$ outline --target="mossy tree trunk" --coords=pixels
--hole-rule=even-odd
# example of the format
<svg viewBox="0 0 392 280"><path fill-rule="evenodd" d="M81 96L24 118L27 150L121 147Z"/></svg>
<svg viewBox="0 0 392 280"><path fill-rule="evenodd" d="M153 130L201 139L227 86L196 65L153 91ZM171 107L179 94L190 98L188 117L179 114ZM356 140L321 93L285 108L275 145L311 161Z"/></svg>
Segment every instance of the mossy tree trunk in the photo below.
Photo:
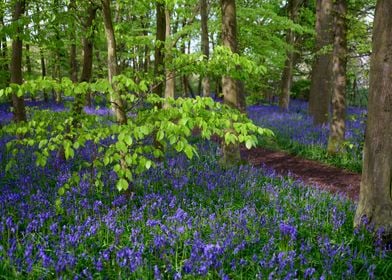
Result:
<svg viewBox="0 0 392 280"><path fill-rule="evenodd" d="M234 53L238 52L237 32L236 11L236 7L235 0L221 0L222 18L222 42L223 46L227 47ZM241 92L238 86L238 81L231 77L225 76L222 79L222 88L224 103L231 107L235 108L240 109L241 98L240 96ZM223 153L222 164L227 166L237 164L240 162L240 150L238 144L227 144L223 142L222 146ZM228 132L233 133L233 130Z"/></svg>
<svg viewBox="0 0 392 280"><path fill-rule="evenodd" d="M331 154L335 154L343 151L343 145L345 137L345 125L346 95L347 77L346 79L347 57L347 23L346 19L347 13L347 0L336 0L334 4L334 40L332 62L332 117L330 123L330 131L327 150Z"/></svg>
<svg viewBox="0 0 392 280"><path fill-rule="evenodd" d="M113 94L111 94L110 99L112 106L114 112L118 123L123 124L127 122L126 113L124 109L124 105L119 92L116 90L116 86L113 82L113 78L118 74L117 55L116 50L116 43L115 36L112 19L110 4L111 0L102 0L103 14L105 33L107 42L108 62L108 77L109 81L113 86Z"/></svg>
<svg viewBox="0 0 392 280"><path fill-rule="evenodd" d="M355 227L363 223L363 217L366 217L369 222L374 224L376 230L382 228L384 229L384 235L390 242L392 238L392 131L392 18L392 1L388 0L378 0L376 6L376 10L373 35L373 48L370 69L370 87L368 109L368 115L364 149L364 158L359 203L356 211L355 220Z"/></svg>
<svg viewBox="0 0 392 280"><path fill-rule="evenodd" d="M170 63L166 63L165 72L165 84L164 97L167 98L174 98L175 96L175 73L173 69L169 69L168 65ZM170 37L171 33L171 25L170 12L168 8L166 8L165 11L165 36L166 40ZM172 58L172 47L174 47L170 41L169 42L166 46L165 56L166 62L171 62ZM169 105L165 102L164 107L166 107Z"/></svg>

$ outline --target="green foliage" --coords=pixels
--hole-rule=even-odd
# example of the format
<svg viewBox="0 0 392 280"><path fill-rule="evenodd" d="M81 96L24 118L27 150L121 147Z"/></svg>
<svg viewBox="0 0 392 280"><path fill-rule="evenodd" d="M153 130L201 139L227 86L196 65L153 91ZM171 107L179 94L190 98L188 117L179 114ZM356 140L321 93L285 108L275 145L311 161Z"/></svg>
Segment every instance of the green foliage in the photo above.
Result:
<svg viewBox="0 0 392 280"><path fill-rule="evenodd" d="M48 158L54 152L62 149L66 160L74 157L78 149L85 146L89 142L93 142L97 147L98 152L96 156L80 165L80 168L88 167L98 170L110 168L118 175L117 187L120 191L128 189L135 177L152 167L164 157L166 151L171 148L180 153L184 153L189 159L198 155L195 145L189 142L194 130L200 130L202 139L210 139L214 134L225 140L226 144L235 143L242 143L249 149L257 145L257 135L272 135L272 131L255 126L244 114L214 101L210 98L182 99L163 99L150 93L146 98L142 93L147 91L148 85L144 81L137 83L122 75L115 78L116 89L120 91L129 108L138 103L145 102L144 106L136 111L136 115L128 118L128 122L122 125L110 122L103 117L81 113L83 116L77 116L74 111L52 112L45 110L33 111L31 121L20 124L11 124L3 128L3 132L17 136L6 145L15 155L22 146L37 146L36 164L43 167L47 164ZM100 80L91 84L86 83L74 84L66 78L59 84L52 80L46 79L40 79L35 81L29 81L21 85L14 85L0 92L4 95L14 91L21 95L28 89L31 92L52 88L63 91L66 95L73 96L83 95L90 91L108 95L114 91L107 80ZM8 171L15 162L10 161L7 167ZM95 179L97 185L101 185L99 176ZM163 104L169 105L167 109L161 109ZM78 117L78 125L73 125ZM233 127L234 131L228 132Z"/></svg>

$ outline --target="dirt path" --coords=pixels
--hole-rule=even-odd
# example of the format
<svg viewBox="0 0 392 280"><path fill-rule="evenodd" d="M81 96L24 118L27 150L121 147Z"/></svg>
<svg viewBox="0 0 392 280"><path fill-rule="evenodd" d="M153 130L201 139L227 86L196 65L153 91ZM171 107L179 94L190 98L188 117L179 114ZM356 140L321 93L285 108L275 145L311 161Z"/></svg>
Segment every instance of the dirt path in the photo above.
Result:
<svg viewBox="0 0 392 280"><path fill-rule="evenodd" d="M286 175L290 172L293 177L301 180L308 184L333 193L340 193L353 200L357 201L359 196L359 190L361 175L334 167L323 164L316 161L307 160L278 151L272 151L259 147L248 150L244 147L241 151L242 155L252 164L255 166L260 166L264 165L275 170L282 175Z"/></svg>

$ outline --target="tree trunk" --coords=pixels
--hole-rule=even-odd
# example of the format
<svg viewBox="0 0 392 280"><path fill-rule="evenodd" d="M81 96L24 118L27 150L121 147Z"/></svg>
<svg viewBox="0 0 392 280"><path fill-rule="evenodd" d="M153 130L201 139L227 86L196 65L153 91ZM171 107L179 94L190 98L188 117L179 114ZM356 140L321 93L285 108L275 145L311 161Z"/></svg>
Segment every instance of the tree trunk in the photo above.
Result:
<svg viewBox="0 0 392 280"><path fill-rule="evenodd" d="M355 226L362 224L364 217L375 226L375 230L383 228L385 238L392 240L392 199L391 195L392 181L392 80L392 1L388 0L379 0L376 5L376 9L373 34L373 48L370 69L370 87L368 109L368 117L365 138L364 155L364 159L359 201L355 217Z"/></svg>
<svg viewBox="0 0 392 280"><path fill-rule="evenodd" d="M2 79L6 83L2 85L5 87L8 86L9 82L9 70L8 59L8 55L7 38L5 34L3 34L0 38L1 59L1 64L0 66L3 71L2 75L7 76ZM5 10L1 9L0 12L0 24L1 28L5 28L4 20L4 16Z"/></svg>
<svg viewBox="0 0 392 280"><path fill-rule="evenodd" d="M61 82L62 77L61 72L61 55L58 49L57 51L56 49L54 69L53 77L59 82ZM62 96L61 91L57 91L55 92L54 93L55 101L58 105L59 104L62 102ZM58 40L60 40L59 37Z"/></svg>
<svg viewBox="0 0 392 280"><path fill-rule="evenodd" d="M40 54L41 70L41 74L42 78L46 77L46 67L44 55L42 48L40 46ZM44 102L47 103L49 102L49 99L48 94L45 89L43 92Z"/></svg>
<svg viewBox="0 0 392 280"><path fill-rule="evenodd" d="M32 77L32 67L30 55L30 45L28 44L25 45L26 53L26 61L27 75L28 79L31 79ZM33 102L36 100L35 95L35 93L30 92L30 97Z"/></svg>
<svg viewBox="0 0 392 280"><path fill-rule="evenodd" d="M332 24L332 15L331 13L333 4L333 0L317 0L316 9L316 49L315 47L316 57L312 69L312 74L310 90L309 105L309 112L313 119L315 124L322 124L327 123L328 119L331 91L330 93L331 66L331 52L329 49L333 43Z"/></svg>
<svg viewBox="0 0 392 280"><path fill-rule="evenodd" d="M18 36L22 33L22 29L19 25L17 28L17 36L13 39L12 46L12 54L10 68L10 83L21 84L23 83L22 68L22 64L23 46L22 39ZM19 98L15 92L12 96L12 102L14 110L14 118L15 122L19 122L26 121L26 116L25 105L23 96ZM17 22L23 14L25 9L25 0L16 2L14 6L14 10L12 20L15 22Z"/></svg>
<svg viewBox="0 0 392 280"><path fill-rule="evenodd" d="M327 150L331 154L339 153L343 151L343 145L345 134L346 87L347 81L346 77L347 55L347 24L346 20L347 10L347 0L336 0L334 4L334 40L332 64L332 116L330 124L330 131Z"/></svg>
<svg viewBox="0 0 392 280"><path fill-rule="evenodd" d="M282 111L288 111L289 107L290 98L290 94L292 83L294 63L294 59L295 55L293 49L289 49L287 52L287 56L285 61L285 65L283 71L281 85L281 91L279 101L279 105ZM289 0L287 5L288 15L291 20L295 23L298 17L298 12L301 1L299 0ZM286 43L292 47L294 47L295 39L295 35L293 29L288 29L286 36Z"/></svg>
<svg viewBox="0 0 392 280"><path fill-rule="evenodd" d="M235 0L221 0L222 16L222 40L223 46L228 47L233 53L237 53L238 48L237 41L237 32L236 13L236 9ZM222 79L222 88L224 100L224 103L231 107L239 109L239 93L238 84L236 80L230 77L224 76ZM238 164L240 161L240 152L238 144L228 144L223 143L223 156L222 161L223 165L229 165ZM234 132L233 128L230 132Z"/></svg>
<svg viewBox="0 0 392 280"><path fill-rule="evenodd" d="M200 0L200 4L201 24L201 42L202 50L204 57L205 61L208 61L209 57L209 44L208 23L208 7L207 0ZM206 97L210 96L210 85L209 78L207 77L203 77L202 83L203 87L203 96Z"/></svg>
<svg viewBox="0 0 392 280"><path fill-rule="evenodd" d="M155 44L154 67L154 71L155 77L164 77L164 45L166 38L166 25L165 8L164 4L157 1L156 6L156 40ZM153 92L162 97L163 97L163 82L158 82Z"/></svg>
<svg viewBox="0 0 392 280"><path fill-rule="evenodd" d="M165 90L164 97L167 98L174 98L175 90L175 74L174 70L168 69L168 67L166 67L165 72ZM168 9L166 9L165 12L165 19L166 25L165 38L169 38L171 34L171 28L170 13ZM170 62L172 58L172 52L171 50L172 46L170 43L166 48L166 62ZM167 103L165 103L164 107L167 107Z"/></svg>
<svg viewBox="0 0 392 280"><path fill-rule="evenodd" d="M93 46L94 48L93 41L94 35L92 31L93 24L95 17L96 19L96 14L98 7L91 5L88 8L88 15L84 27L85 32L85 36L83 39L83 60L82 71L80 79L80 82L90 82L92 77L93 57ZM86 102L88 106L92 106L92 98L90 93L86 93Z"/></svg>
<svg viewBox="0 0 392 280"><path fill-rule="evenodd" d="M111 95L110 100L112 104L112 107L115 113L117 122L123 124L127 122L126 114L124 109L124 105L119 92L117 91L116 86L113 82L113 78L118 74L118 70L116 48L116 44L114 30L112 20L110 5L111 0L102 0L103 11L103 15L105 31L107 41L108 63L108 76L109 82L113 85L114 93Z"/></svg>

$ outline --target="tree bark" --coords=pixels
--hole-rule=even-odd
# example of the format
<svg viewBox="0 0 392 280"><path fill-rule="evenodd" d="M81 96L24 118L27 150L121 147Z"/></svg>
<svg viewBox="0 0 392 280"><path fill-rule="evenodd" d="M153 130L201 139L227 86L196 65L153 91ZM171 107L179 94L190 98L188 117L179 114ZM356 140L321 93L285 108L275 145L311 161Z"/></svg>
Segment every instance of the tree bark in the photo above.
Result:
<svg viewBox="0 0 392 280"><path fill-rule="evenodd" d="M42 78L46 77L46 67L44 54L42 49L40 46L40 54L41 70L41 74ZM44 89L43 94L44 102L47 103L49 102L49 99L48 94Z"/></svg>
<svg viewBox="0 0 392 280"><path fill-rule="evenodd" d="M237 34L236 9L235 0L221 0L222 16L222 40L223 46L227 47L234 53L238 53ZM238 88L238 84L236 80L230 77L224 76L222 79L222 88L224 100L224 103L233 108L240 109L240 92ZM228 165L238 164L240 161L240 152L238 144L228 144L223 143L223 153L222 164L227 166ZM233 133L233 129L229 132Z"/></svg>
<svg viewBox="0 0 392 280"><path fill-rule="evenodd" d="M207 0L200 0L200 4L201 26L201 42L202 50L204 57L205 61L208 61L209 57L209 43L208 22L208 5ZM209 97L210 95L210 85L209 78L207 77L203 77L202 83L203 89L203 96L205 97Z"/></svg>
<svg viewBox="0 0 392 280"><path fill-rule="evenodd" d="M78 81L77 66L77 61L76 56L77 58L76 51L76 44L74 43L71 44L70 55L70 75L71 81L75 83Z"/></svg>
<svg viewBox="0 0 392 280"><path fill-rule="evenodd" d="M22 33L22 29L19 25L17 28L17 34L12 43L12 54L10 68L10 82L17 84L23 84L22 67L23 44L20 34ZM14 110L14 121L19 122L26 121L26 116L25 105L23 96L19 98L15 92L12 96L12 102ZM12 20L15 22L19 20L23 14L25 10L25 0L16 2L14 6L14 10Z"/></svg>
<svg viewBox="0 0 392 280"><path fill-rule="evenodd" d="M154 71L155 77L164 77L164 45L166 38L166 25L165 8L164 4L157 1L156 6L156 40L155 44L154 67ZM154 93L155 93L163 98L163 82L158 82L155 86Z"/></svg>
<svg viewBox="0 0 392 280"><path fill-rule="evenodd" d="M27 75L28 79L31 79L32 77L32 67L30 53L30 45L28 44L25 45L26 53L26 61ZM30 93L30 97L33 102L36 100L34 93Z"/></svg>
<svg viewBox="0 0 392 280"><path fill-rule="evenodd" d="M331 91L330 92L331 66L331 54L330 47L333 43L332 22L332 15L331 13L333 4L333 0L317 0L316 9L316 49L315 47L316 57L312 69L312 74L309 101L309 112L313 119L315 124L323 124L328 122L329 111Z"/></svg>
<svg viewBox="0 0 392 280"><path fill-rule="evenodd" d="M332 61L332 117L330 123L330 131L327 149L328 153L335 154L343 151L343 145L345 137L345 126L346 94L346 89L347 81L346 77L347 59L347 23L346 19L347 13L347 0L336 0L334 4L334 41Z"/></svg>
<svg viewBox="0 0 392 280"><path fill-rule="evenodd" d="M93 42L94 36L92 29L94 20L95 20L98 8L98 6L90 5L87 12L88 14L84 27L85 32L85 36L83 39L83 62L81 75L80 82L90 82L92 77L93 57L93 52L94 46ZM86 102L88 106L92 106L92 100L91 93L86 93Z"/></svg>
<svg viewBox="0 0 392 280"><path fill-rule="evenodd" d="M289 107L290 98L290 94L292 83L293 76L294 60L295 55L293 49L289 49L287 52L287 56L285 62L285 64L282 75L281 87L281 91L279 101L279 105L282 111L288 111ZM298 17L298 11L302 0L289 0L287 6L288 15L291 20L295 23ZM293 29L288 29L286 36L286 42L288 46L294 47L295 39L295 35Z"/></svg>
<svg viewBox="0 0 392 280"><path fill-rule="evenodd" d="M174 98L175 96L175 74L174 70L168 69L168 67L166 67L165 72L165 90L164 97L167 98ZM166 24L165 38L169 38L171 34L171 27L170 12L167 8L165 11L165 20ZM172 45L170 44L166 46L166 62L171 61L172 59L172 50L171 52ZM167 107L167 103L165 103L164 107Z"/></svg>
<svg viewBox="0 0 392 280"><path fill-rule="evenodd" d="M117 91L116 86L113 82L113 78L118 74L117 55L116 50L116 43L113 25L110 4L111 0L102 0L103 14L104 24L107 43L108 61L108 78L110 83L112 84L114 93L110 96L110 100L112 104L112 107L115 113L117 122L124 125L127 121L126 114L124 109L124 105L119 92Z"/></svg>
<svg viewBox="0 0 392 280"><path fill-rule="evenodd" d="M377 0L373 34L373 40L372 44L373 48L370 69L370 87L368 109L368 117L365 138L363 167L359 201L355 217L355 227L364 223L364 217L375 226L375 230L383 228L384 232L384 237L390 241L392 240L392 195L391 197L392 186L392 96L392 2L388 0Z"/></svg>

